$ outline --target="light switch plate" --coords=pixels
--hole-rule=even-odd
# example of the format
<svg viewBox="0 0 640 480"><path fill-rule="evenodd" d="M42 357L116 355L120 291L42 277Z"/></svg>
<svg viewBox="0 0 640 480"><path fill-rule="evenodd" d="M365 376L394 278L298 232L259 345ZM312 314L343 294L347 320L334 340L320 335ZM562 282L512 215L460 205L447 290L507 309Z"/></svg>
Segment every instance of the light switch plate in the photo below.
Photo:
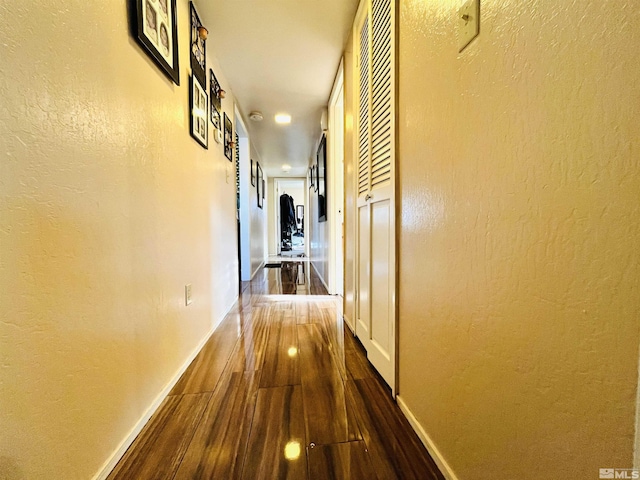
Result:
<svg viewBox="0 0 640 480"><path fill-rule="evenodd" d="M458 39L459 52L462 52L479 33L480 17L480 0L469 0L458 10L458 28L459 32Z"/></svg>
<svg viewBox="0 0 640 480"><path fill-rule="evenodd" d="M192 286L191 284L187 284L186 286L185 284L185 305L187 306L191 304L192 302Z"/></svg>

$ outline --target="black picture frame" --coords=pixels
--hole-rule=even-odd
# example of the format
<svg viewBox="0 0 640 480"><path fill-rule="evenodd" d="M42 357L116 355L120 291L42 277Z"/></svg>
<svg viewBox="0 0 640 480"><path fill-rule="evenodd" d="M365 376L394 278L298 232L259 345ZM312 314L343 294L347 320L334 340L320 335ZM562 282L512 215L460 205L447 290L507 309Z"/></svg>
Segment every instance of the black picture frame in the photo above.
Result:
<svg viewBox="0 0 640 480"><path fill-rule="evenodd" d="M264 194L262 190L264 189L263 178L263 173L261 168L259 162L257 162L257 204L259 208L263 209L263 204Z"/></svg>
<svg viewBox="0 0 640 480"><path fill-rule="evenodd" d="M312 166L312 183L314 188L314 192L317 192L318 190L318 177L317 179L318 168L317 164Z"/></svg>
<svg viewBox="0 0 640 480"><path fill-rule="evenodd" d="M206 87L206 40L201 37L199 33L199 28L203 26L198 15L193 2L190 2L191 31L190 44L190 65L192 70L192 74L199 80L200 84Z"/></svg>
<svg viewBox="0 0 640 480"><path fill-rule="evenodd" d="M208 101L206 92L195 76L190 76L189 103L191 109L190 118L190 132L192 137L205 148L208 149L208 130L207 109Z"/></svg>
<svg viewBox="0 0 640 480"><path fill-rule="evenodd" d="M318 184L318 188L317 192L318 196L318 222L327 222L327 174L326 151L326 137L324 134L320 141L317 152L317 159L318 171L317 176Z"/></svg>
<svg viewBox="0 0 640 480"><path fill-rule="evenodd" d="M250 173L251 177L251 184L252 186L256 186L256 170L255 166L257 165L255 163L252 159L250 160L251 164L251 169Z"/></svg>
<svg viewBox="0 0 640 480"><path fill-rule="evenodd" d="M233 152L233 148L231 144L233 140L232 141L233 130L232 123L225 111L224 116L224 153L228 160L232 161Z"/></svg>
<svg viewBox="0 0 640 480"><path fill-rule="evenodd" d="M134 0L135 4L131 7L132 19L131 25L133 36L143 49L162 71L166 75L177 85L180 85L179 64L179 55L177 25L176 0L160 0L156 2L149 0Z"/></svg>
<svg viewBox="0 0 640 480"><path fill-rule="evenodd" d="M210 116L211 122L217 130L221 130L221 120L220 116L221 106L220 91L221 89L216 77L212 69L210 69L209 91L210 107Z"/></svg>
<svg viewBox="0 0 640 480"><path fill-rule="evenodd" d="M313 187L313 166L311 166L309 167L308 176L308 186L309 188Z"/></svg>
<svg viewBox="0 0 640 480"><path fill-rule="evenodd" d="M266 183L263 177L262 182L262 198L264 201L265 197L266 187Z"/></svg>

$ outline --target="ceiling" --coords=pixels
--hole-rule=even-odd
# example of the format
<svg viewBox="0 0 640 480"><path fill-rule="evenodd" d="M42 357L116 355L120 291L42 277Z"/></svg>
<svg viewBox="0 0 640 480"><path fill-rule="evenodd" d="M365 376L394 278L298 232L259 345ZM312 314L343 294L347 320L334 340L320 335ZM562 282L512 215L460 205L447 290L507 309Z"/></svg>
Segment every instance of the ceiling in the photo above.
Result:
<svg viewBox="0 0 640 480"><path fill-rule="evenodd" d="M207 46L214 51L241 109L252 143L259 155L259 161L268 176L306 176L309 160L313 153L319 136L322 111L327 105L333 83L358 4L356 0L200 0L197 7L200 18L209 31ZM275 113L289 113L293 119L290 125L277 125L274 120ZM265 118L261 123L250 121L247 115L252 111L260 111ZM293 168L287 175L282 170L283 163Z"/></svg>

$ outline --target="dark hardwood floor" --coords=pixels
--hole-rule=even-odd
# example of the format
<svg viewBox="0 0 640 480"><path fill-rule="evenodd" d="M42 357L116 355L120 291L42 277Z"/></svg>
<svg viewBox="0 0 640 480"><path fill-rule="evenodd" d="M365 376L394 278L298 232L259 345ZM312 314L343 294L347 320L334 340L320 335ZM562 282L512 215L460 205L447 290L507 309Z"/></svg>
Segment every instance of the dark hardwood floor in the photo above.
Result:
<svg viewBox="0 0 640 480"><path fill-rule="evenodd" d="M275 260L271 263L282 265L277 268L265 268L258 272L249 285L249 291L253 293L268 294L301 295L328 295L327 290L322 282L315 269L307 260Z"/></svg>
<svg viewBox="0 0 640 480"><path fill-rule="evenodd" d="M271 480L275 479L424 480L444 478L390 395L390 391L368 362L360 344L342 324L340 306L333 297L299 295L283 298L282 279L271 268L258 274L241 296L237 305L217 329L110 475L108 479L222 479Z"/></svg>

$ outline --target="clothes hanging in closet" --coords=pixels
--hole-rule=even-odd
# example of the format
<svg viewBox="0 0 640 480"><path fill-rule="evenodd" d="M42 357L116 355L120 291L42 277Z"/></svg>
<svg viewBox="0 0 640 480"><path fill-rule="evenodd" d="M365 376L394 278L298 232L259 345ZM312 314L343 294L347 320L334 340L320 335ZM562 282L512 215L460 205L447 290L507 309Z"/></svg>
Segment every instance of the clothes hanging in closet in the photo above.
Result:
<svg viewBox="0 0 640 480"><path fill-rule="evenodd" d="M294 202L293 198L284 192L280 197L280 210L281 232L284 233L286 232L291 233L296 227L296 222Z"/></svg>

